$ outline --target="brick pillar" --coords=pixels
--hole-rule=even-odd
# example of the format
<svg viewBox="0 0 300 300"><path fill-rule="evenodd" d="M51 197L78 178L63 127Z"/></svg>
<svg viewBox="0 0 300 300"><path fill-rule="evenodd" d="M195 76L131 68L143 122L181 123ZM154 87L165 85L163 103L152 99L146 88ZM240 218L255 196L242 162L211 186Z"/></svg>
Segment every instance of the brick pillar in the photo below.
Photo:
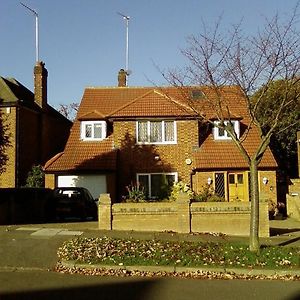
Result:
<svg viewBox="0 0 300 300"><path fill-rule="evenodd" d="M112 230L112 204L110 196L110 194L101 194L99 198L98 211L98 223L99 229L104 230Z"/></svg>
<svg viewBox="0 0 300 300"><path fill-rule="evenodd" d="M266 202L260 202L259 207L259 237L269 237L270 235L269 217L268 210L268 203Z"/></svg>
<svg viewBox="0 0 300 300"><path fill-rule="evenodd" d="M182 233L190 233L191 229L190 210L190 198L188 194L184 193L180 193L176 201L177 207L177 213L178 225L177 232Z"/></svg>

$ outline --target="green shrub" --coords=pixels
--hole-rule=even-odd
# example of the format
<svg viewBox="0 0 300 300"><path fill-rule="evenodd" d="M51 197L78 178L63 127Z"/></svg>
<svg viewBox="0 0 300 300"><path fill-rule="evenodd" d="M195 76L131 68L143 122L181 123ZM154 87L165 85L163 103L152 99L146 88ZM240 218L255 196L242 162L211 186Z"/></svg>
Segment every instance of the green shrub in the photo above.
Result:
<svg viewBox="0 0 300 300"><path fill-rule="evenodd" d="M43 169L41 165L35 165L37 166L33 166L31 170L28 174L28 176L26 180L26 184L25 187L30 187L37 188L44 187L45 179L45 177Z"/></svg>
<svg viewBox="0 0 300 300"><path fill-rule="evenodd" d="M176 200L178 197L179 193L184 192L182 193L186 193L191 197L189 198L193 198L194 194L189 185L181 181L174 183L172 188L171 191L170 199L172 200Z"/></svg>
<svg viewBox="0 0 300 300"><path fill-rule="evenodd" d="M206 184L200 193L194 195L193 200L193 201L198 202L223 202L225 201L224 197L220 197L219 195L214 193L214 190L210 185Z"/></svg>

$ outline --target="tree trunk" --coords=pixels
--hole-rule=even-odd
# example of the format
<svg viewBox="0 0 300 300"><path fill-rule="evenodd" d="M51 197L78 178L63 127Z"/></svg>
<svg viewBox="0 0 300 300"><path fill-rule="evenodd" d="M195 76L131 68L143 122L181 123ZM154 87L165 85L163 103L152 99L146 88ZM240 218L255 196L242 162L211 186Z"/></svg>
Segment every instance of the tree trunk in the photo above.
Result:
<svg viewBox="0 0 300 300"><path fill-rule="evenodd" d="M258 176L258 164L256 160L257 159L251 159L250 170L250 178L251 200L251 206L250 227L250 241L249 245L250 247L250 251L254 252L258 252L260 247L259 240L259 197Z"/></svg>

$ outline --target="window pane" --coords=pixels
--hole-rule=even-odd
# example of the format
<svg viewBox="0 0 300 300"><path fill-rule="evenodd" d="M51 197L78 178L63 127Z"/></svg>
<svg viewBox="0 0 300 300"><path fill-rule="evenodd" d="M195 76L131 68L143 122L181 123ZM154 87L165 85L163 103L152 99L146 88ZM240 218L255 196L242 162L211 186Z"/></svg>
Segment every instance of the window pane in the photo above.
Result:
<svg viewBox="0 0 300 300"><path fill-rule="evenodd" d="M235 182L234 174L229 174L229 184L234 184Z"/></svg>
<svg viewBox="0 0 300 300"><path fill-rule="evenodd" d="M160 199L165 199L169 197L170 196L171 188L172 187L175 180L175 175L163 174L151 174L151 198Z"/></svg>
<svg viewBox="0 0 300 300"><path fill-rule="evenodd" d="M223 128L218 128L218 136L221 137L225 136L225 129Z"/></svg>
<svg viewBox="0 0 300 300"><path fill-rule="evenodd" d="M148 199L149 197L149 175L138 175L138 181L141 186L144 187L145 194Z"/></svg>
<svg viewBox="0 0 300 300"><path fill-rule="evenodd" d="M102 125L100 123L96 123L95 125L94 123L94 138L100 138L98 139L102 138Z"/></svg>
<svg viewBox="0 0 300 300"><path fill-rule="evenodd" d="M86 124L85 127L85 137L87 138L91 138L92 136L92 125L90 124Z"/></svg>
<svg viewBox="0 0 300 300"><path fill-rule="evenodd" d="M170 187L173 186L173 185L175 181L175 175L171 175L170 174L166 175L166 176L168 184Z"/></svg>
<svg viewBox="0 0 300 300"><path fill-rule="evenodd" d="M150 122L150 142L162 142L162 122L158 121L154 121L156 122Z"/></svg>
<svg viewBox="0 0 300 300"><path fill-rule="evenodd" d="M165 141L173 141L175 140L174 135L174 121L165 121L164 123L165 137Z"/></svg>
<svg viewBox="0 0 300 300"><path fill-rule="evenodd" d="M237 180L239 184L243 184L243 174L238 174L237 176Z"/></svg>
<svg viewBox="0 0 300 300"><path fill-rule="evenodd" d="M151 198L159 198L161 187L162 175L160 174L154 174L152 175L151 176Z"/></svg>
<svg viewBox="0 0 300 300"><path fill-rule="evenodd" d="M138 122L138 142L147 142L147 122L145 121L142 121Z"/></svg>

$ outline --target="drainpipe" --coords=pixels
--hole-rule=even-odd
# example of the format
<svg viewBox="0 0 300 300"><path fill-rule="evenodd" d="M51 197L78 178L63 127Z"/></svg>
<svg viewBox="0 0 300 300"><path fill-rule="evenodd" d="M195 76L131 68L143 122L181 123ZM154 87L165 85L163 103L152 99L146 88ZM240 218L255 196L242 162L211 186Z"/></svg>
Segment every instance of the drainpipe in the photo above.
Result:
<svg viewBox="0 0 300 300"><path fill-rule="evenodd" d="M190 187L193 192L193 177L196 173L195 169L192 169L191 173L190 174Z"/></svg>

